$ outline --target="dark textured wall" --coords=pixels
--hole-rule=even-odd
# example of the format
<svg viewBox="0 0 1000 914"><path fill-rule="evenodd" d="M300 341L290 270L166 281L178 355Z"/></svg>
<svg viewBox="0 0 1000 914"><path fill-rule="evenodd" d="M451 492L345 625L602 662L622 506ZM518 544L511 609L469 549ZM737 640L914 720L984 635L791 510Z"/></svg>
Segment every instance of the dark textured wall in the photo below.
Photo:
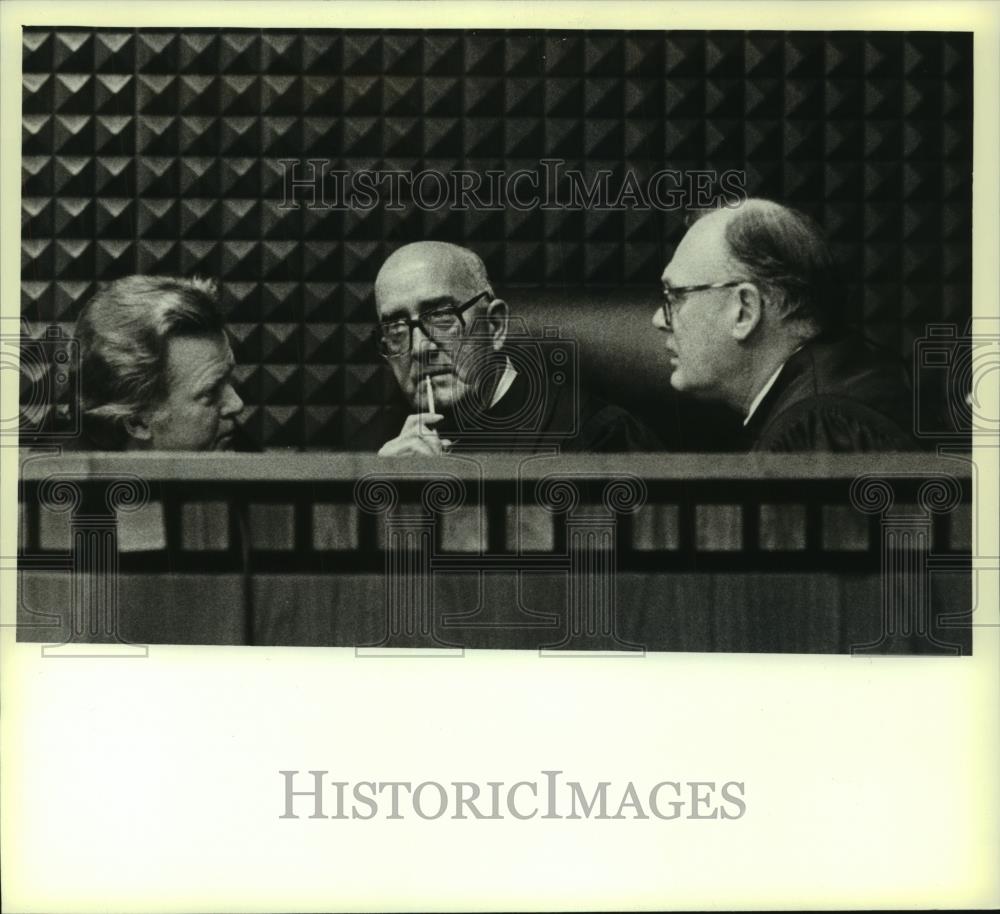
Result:
<svg viewBox="0 0 1000 914"><path fill-rule="evenodd" d="M281 209L282 158L330 158L334 168L517 170L552 155L589 174L601 169L647 175L661 168L744 171L748 191L801 206L824 224L850 280L846 307L870 336L907 356L928 322L965 322L970 312L971 249L972 35L927 33L449 32L110 31L29 29L24 32L22 312L32 322L70 325L97 282L136 272L198 273L220 278L230 309L249 430L262 445L370 449L379 444L394 385L371 344L371 281L389 249L407 240L438 238L467 243L483 255L498 285L513 304L534 299L574 301L573 287L629 289L652 310L659 273L682 230L681 213L569 211L425 212L409 204L399 212Z"/></svg>

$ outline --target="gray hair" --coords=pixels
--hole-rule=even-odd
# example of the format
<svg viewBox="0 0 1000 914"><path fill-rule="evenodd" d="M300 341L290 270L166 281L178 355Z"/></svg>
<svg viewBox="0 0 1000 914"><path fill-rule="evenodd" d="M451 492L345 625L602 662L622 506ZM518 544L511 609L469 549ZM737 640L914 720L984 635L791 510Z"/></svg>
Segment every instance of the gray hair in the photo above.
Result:
<svg viewBox="0 0 1000 914"><path fill-rule="evenodd" d="M224 333L224 322L218 302L217 288L212 281L196 278L133 275L105 284L84 306L77 320L75 333L80 349L80 384L84 432L99 447L115 450L124 448L128 440L127 421L160 404L168 393L167 360L168 342L172 337Z"/></svg>
<svg viewBox="0 0 1000 914"><path fill-rule="evenodd" d="M803 212L760 198L747 200L726 224L724 237L733 257L747 269L781 319L799 337L810 338L843 325L846 318L838 273L832 254L819 225Z"/></svg>

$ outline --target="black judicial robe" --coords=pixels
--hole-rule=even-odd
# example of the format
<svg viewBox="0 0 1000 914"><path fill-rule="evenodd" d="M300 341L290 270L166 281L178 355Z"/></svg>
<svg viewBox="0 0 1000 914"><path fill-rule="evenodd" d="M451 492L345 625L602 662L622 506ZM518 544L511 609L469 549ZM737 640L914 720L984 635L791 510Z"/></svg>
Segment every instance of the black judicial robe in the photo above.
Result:
<svg viewBox="0 0 1000 914"><path fill-rule="evenodd" d="M543 395L533 389L526 374L519 372L501 399L486 410L461 410L448 414L434 427L440 437L452 441L451 452L519 453L539 453L556 450L560 453L606 453L661 450L663 446L652 432L624 409L606 402L581 389L576 391L570 383L550 383Z"/></svg>
<svg viewBox="0 0 1000 914"><path fill-rule="evenodd" d="M748 450L760 452L861 452L914 450L919 446L911 431L913 424L913 399L899 362L877 356L860 337L848 335L810 341L787 361L777 379L744 429L744 445Z"/></svg>

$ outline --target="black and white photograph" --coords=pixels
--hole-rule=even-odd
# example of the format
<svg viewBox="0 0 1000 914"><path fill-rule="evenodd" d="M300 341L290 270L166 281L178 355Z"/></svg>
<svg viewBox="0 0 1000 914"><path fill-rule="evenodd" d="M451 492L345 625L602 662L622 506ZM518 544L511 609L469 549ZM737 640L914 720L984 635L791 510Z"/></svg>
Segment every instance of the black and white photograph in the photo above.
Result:
<svg viewBox="0 0 1000 914"><path fill-rule="evenodd" d="M20 638L75 648L92 642L616 650L969 653L972 649L970 459L976 415L972 329L972 34L959 32L103 29L35 29L22 33L22 554ZM116 575L118 588L74 588L81 572Z"/></svg>
<svg viewBox="0 0 1000 914"><path fill-rule="evenodd" d="M781 4L741 5L730 26L682 5L620 4L622 15L529 13L524 4L482 4L489 17L419 14L405 4L287 4L289 19L235 2L100 15L90 3L7 17L5 95L18 72L20 145L5 128L4 162L19 161L20 188L5 184L4 211L19 198L19 303L5 274L1 336L4 403L5 508L17 501L3 552L8 642L52 664L153 663L159 650L224 647L245 664L293 647L306 670L335 648L368 677L382 663L506 662L655 664L673 678L686 663L774 663L935 664L935 676L957 675L996 654L995 547L1000 315L972 271L985 209L995 232L997 155L973 162L985 130L981 100L996 74L975 65L984 43L995 42L997 8L937 27L901 13L864 28L817 15L817 27L782 25ZM738 820L754 812L753 792L738 773L667 778L651 790L622 773L599 789L533 762L522 789L428 778L403 801L411 819L556 818L560 774L572 820L618 809L616 818ZM323 781L325 762L291 754L268 780L275 819L401 817L374 776ZM675 907L670 894L622 898L623 907ZM315 910L386 908L354 895ZM587 904L538 895L534 910ZM434 903L419 893L389 906L412 910ZM445 908L471 896L441 894Z"/></svg>

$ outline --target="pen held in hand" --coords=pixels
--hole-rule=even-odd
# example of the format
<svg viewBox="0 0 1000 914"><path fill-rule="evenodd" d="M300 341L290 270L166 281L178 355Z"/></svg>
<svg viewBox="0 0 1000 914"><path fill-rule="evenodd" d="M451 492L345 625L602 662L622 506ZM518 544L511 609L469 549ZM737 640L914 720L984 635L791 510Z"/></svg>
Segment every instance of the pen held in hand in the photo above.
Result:
<svg viewBox="0 0 1000 914"><path fill-rule="evenodd" d="M427 407L429 413L436 413L431 376L425 377L427 400Z"/></svg>

